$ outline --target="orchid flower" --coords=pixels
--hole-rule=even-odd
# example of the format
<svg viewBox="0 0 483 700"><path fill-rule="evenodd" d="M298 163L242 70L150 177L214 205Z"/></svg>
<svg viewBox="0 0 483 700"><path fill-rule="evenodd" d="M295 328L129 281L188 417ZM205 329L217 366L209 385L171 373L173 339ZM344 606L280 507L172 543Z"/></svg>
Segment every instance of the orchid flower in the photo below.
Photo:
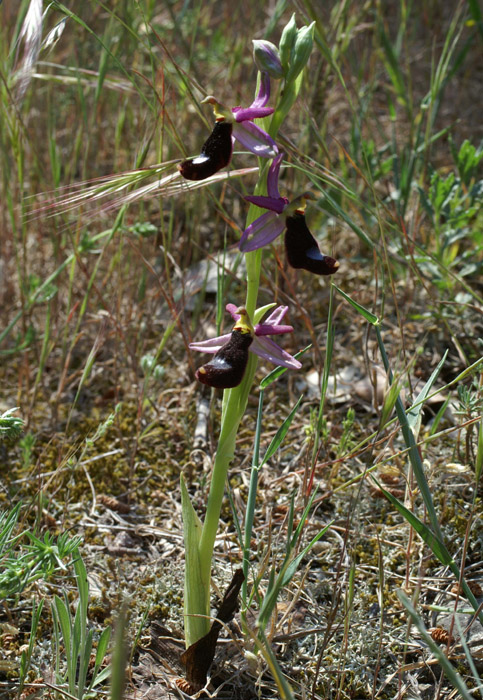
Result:
<svg viewBox="0 0 483 700"><path fill-rule="evenodd" d="M277 306L263 323L257 323L252 330L252 339L248 346L249 351L277 365L293 369L300 369L301 363L284 350L268 336L277 335L293 332L293 327L281 323L288 310L288 306ZM248 316L244 307L238 308L233 304L227 304L226 308L236 322L232 333L225 334L208 340L191 343L189 347L197 351L215 354L214 362L221 352L226 352L227 345L233 340L233 331L242 329L240 323L246 327ZM274 303L256 310L254 318L261 318L269 309L273 308ZM209 363L198 370L197 378L205 384L204 377L199 375L200 371L210 365L210 370L213 365ZM216 364L221 367L225 357L221 357L222 364L219 360Z"/></svg>
<svg viewBox="0 0 483 700"><path fill-rule="evenodd" d="M279 195L278 182L280 167L284 154L280 153L272 162L267 177L267 190L268 196L245 196L246 200L260 207L268 210L249 225L242 234L239 247L242 252L247 252L255 250L269 244L285 231L285 246L288 263L293 267L304 269L319 275L330 275L337 271L339 264L335 259L321 253L316 240L308 229L305 219L305 200L314 198L312 194L306 193L296 198L291 202L286 198Z"/></svg>
<svg viewBox="0 0 483 700"><path fill-rule="evenodd" d="M272 114L274 109L266 106L270 96L270 79L267 73L261 73L260 88L255 100L248 108L234 107L230 110L221 104L212 96L205 98L202 102L212 104L216 120L212 133L202 147L200 156L182 161L178 167L182 176L189 180L201 180L211 176L230 163L233 149L233 140L237 139L245 148L259 157L272 158L279 152L274 140L263 130L253 123L254 119L268 116Z"/></svg>

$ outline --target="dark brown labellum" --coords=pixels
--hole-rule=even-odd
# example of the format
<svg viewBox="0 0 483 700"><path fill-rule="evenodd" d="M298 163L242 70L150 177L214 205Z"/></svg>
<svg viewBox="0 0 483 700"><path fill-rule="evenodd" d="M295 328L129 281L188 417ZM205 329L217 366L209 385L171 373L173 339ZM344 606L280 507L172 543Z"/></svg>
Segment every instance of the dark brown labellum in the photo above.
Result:
<svg viewBox="0 0 483 700"><path fill-rule="evenodd" d="M253 339L249 333L244 333L238 330L233 330L230 339L214 356L212 360L198 369L196 373L196 377L200 382L212 387L224 389L236 387L241 383L244 375L248 360L248 352Z"/></svg>
<svg viewBox="0 0 483 700"><path fill-rule="evenodd" d="M312 273L319 275L330 275L335 273L339 266L338 261L331 257L322 254L315 239L307 227L304 214L296 212L294 215L286 217L286 222L285 245L288 263L293 267L299 269L304 269Z"/></svg>
<svg viewBox="0 0 483 700"><path fill-rule="evenodd" d="M188 159L181 162L178 167L181 174L185 179L197 181L205 179L214 174L229 164L232 153L232 124L226 121L216 122L211 134L202 147L200 155L194 158Z"/></svg>

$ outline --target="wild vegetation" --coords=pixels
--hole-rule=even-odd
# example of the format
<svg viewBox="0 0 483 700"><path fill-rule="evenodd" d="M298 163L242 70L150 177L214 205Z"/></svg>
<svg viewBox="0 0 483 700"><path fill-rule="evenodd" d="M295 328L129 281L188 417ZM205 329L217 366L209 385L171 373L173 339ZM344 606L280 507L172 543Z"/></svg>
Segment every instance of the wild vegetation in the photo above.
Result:
<svg viewBox="0 0 483 700"><path fill-rule="evenodd" d="M309 0L235 3L122 0L63 3L25 0L0 4L1 193L0 324L0 698L165 697L379 699L483 698L483 542L481 473L483 465L483 59L483 18L478 2ZM264 248L257 305L289 306L286 321L294 330L279 342L303 367L276 371L263 355L256 367L250 354L247 400L227 478L211 566L211 616L223 620L205 687L198 689L187 680L184 629L186 532L204 519L221 426L227 411L220 392L195 380L203 362L195 346L233 328L225 304L243 305L252 262L238 247L246 226L264 211L244 199L265 182L267 168L237 141L231 163L207 180L181 180L178 164L198 154L213 128L212 94L221 105L251 105L258 85L251 40L267 40L278 46L286 26L292 22L314 34L292 105L275 131L278 149L284 153L277 186L289 202L307 191L305 219L321 250L340 264L330 278L287 266L282 236ZM285 104L287 73L271 83L270 108ZM231 588L240 568L247 574L238 597ZM222 609L232 591L241 611ZM274 135L269 114L257 123Z"/></svg>

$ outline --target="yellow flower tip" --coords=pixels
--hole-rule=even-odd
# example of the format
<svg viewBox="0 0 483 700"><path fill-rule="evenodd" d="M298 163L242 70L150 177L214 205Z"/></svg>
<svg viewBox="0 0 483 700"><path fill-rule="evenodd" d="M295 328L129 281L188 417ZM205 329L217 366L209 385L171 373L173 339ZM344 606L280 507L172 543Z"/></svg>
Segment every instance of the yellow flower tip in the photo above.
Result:
<svg viewBox="0 0 483 700"><path fill-rule="evenodd" d="M311 192L306 190L299 198L300 202L296 209L297 213L304 213L307 205L307 201L314 201L318 198Z"/></svg>
<svg viewBox="0 0 483 700"><path fill-rule="evenodd" d="M244 334L250 334L253 338L254 334L254 329L247 312L245 307L239 307L235 312L240 315L240 318L232 329L240 332Z"/></svg>
<svg viewBox="0 0 483 700"><path fill-rule="evenodd" d="M311 192L308 191L298 196L289 204L284 213L285 216L293 214L291 213L304 214L307 205L307 201L313 201L318 198Z"/></svg>
<svg viewBox="0 0 483 700"><path fill-rule="evenodd" d="M210 95L201 101L201 104L211 104L213 108L214 115L217 122L223 122L221 121L231 120L232 116L230 112L222 105L218 102L214 96Z"/></svg>

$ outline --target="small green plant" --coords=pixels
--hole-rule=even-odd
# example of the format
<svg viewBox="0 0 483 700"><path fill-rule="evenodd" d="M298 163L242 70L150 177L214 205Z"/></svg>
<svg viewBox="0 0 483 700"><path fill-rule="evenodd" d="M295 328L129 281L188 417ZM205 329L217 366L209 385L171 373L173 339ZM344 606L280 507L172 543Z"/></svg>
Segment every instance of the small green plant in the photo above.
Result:
<svg viewBox="0 0 483 700"><path fill-rule="evenodd" d="M347 411L346 418L342 422L342 433L337 446L337 457L340 457L350 450L353 443L353 435L355 420L355 411L351 406Z"/></svg>
<svg viewBox="0 0 483 700"><path fill-rule="evenodd" d="M475 223L482 210L483 200L483 180L476 181L474 175L479 162L483 156L483 152L465 141L456 155L457 171L444 175L437 171L432 172L428 189L418 186L421 203L431 223L431 237L435 245L434 254L436 261L441 265L436 265L429 260L421 261L422 267L428 266L436 282L440 279L440 285L447 286L448 280L446 275L442 279L443 269L450 269L458 266L459 277L481 274L481 263L478 254L483 248L483 241ZM469 246L463 244L465 240L469 242Z"/></svg>
<svg viewBox="0 0 483 700"><path fill-rule="evenodd" d="M28 672L30 668L35 642L37 632L44 603L42 599L38 605L33 600L31 629L27 648L22 651L19 669L19 684L17 692L17 696L20 697L27 679Z"/></svg>
<svg viewBox="0 0 483 700"><path fill-rule="evenodd" d="M465 433L465 450L463 458L466 464L475 464L476 460L475 456L477 449L474 438L476 427L474 420L483 414L483 388L481 387L477 378L473 378L472 382L469 387L463 384L458 386L457 391L459 407L455 408L455 414L461 416L462 420L468 423Z"/></svg>
<svg viewBox="0 0 483 700"><path fill-rule="evenodd" d="M110 675L110 666L101 667L105 660L111 632L110 627L105 628L99 636L95 656L93 654L94 630L89 627L87 614L89 594L89 588L86 567L77 549L74 564L78 595L78 599L75 614L72 615L69 601L65 593L63 599L55 595L52 610L54 623L55 669L57 683L65 687L71 696L80 700L93 696L92 690ZM65 653L65 664L60 660ZM90 665L93 658L93 667ZM87 675L91 673L89 680Z"/></svg>
<svg viewBox="0 0 483 700"><path fill-rule="evenodd" d="M14 441L20 436L23 429L23 420L19 417L12 415L19 408L11 408L0 415L0 441Z"/></svg>
<svg viewBox="0 0 483 700"><path fill-rule="evenodd" d="M21 438L19 442L19 446L21 453L22 464L24 469L27 469L31 464L32 460L33 450L36 440L35 436L31 433L27 433Z"/></svg>
<svg viewBox="0 0 483 700"><path fill-rule="evenodd" d="M6 601L17 598L29 585L40 579L48 579L55 573L60 571L66 573L68 566L64 560L71 559L79 544L81 537L70 537L66 532L56 538L47 532L42 540L28 530L20 533L16 533L21 506L20 502L10 512L0 513L0 601Z"/></svg>

